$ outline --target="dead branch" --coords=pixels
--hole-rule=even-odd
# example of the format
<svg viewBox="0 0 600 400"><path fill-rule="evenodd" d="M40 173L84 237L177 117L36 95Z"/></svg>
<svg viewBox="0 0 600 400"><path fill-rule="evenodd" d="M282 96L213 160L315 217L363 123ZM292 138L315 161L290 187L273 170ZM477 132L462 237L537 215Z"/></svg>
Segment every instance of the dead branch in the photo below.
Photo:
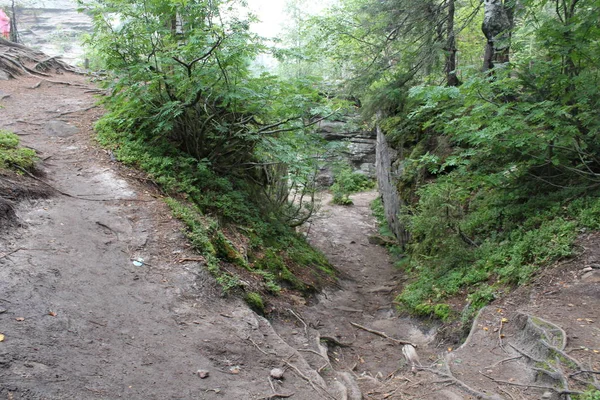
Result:
<svg viewBox="0 0 600 400"><path fill-rule="evenodd" d="M409 341L396 339L389 336L386 333L368 328L356 323L352 322L350 322L351 325L355 327L376 335L391 341L397 344L404 345L408 344L411 345L416 348L418 346L417 345Z"/></svg>
<svg viewBox="0 0 600 400"><path fill-rule="evenodd" d="M308 333L307 331L308 327L304 320L296 313L291 309L286 310L290 313L303 324L304 328L305 335L308 339Z"/></svg>

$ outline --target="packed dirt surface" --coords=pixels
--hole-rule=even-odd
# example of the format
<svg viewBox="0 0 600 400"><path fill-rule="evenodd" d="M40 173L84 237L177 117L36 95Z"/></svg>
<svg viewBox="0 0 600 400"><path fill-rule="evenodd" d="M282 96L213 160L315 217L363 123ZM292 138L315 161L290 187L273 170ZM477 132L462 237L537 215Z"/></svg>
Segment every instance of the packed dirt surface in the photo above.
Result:
<svg viewBox="0 0 600 400"><path fill-rule="evenodd" d="M0 240L0 399L300 399L517 399L564 398L568 390L583 390L577 379L596 386L600 365L600 236L595 233L582 234L579 258L559 264L525 288L485 309L477 319L467 343L457 350L439 346L433 322L412 320L398 314L392 301L406 280L386 251L374 238L378 229L368 205L377 195L372 192L353 196L354 206L330 206L325 195L322 209L304 229L309 241L322 250L340 272L339 285L307 299L294 296L277 300L269 320L255 314L239 298L225 297L184 240L180 223L172 218L159 193L142 174L122 166L93 142L92 125L103 110L94 106L96 89L83 76L67 73L44 78L28 76L0 83L0 127L19 134L23 144L38 151L42 174L26 184L49 189L53 196L26 199L13 207L22 226L3 229ZM415 345L421 362L411 367L403 355L407 341ZM536 371L545 363L547 372Z"/></svg>

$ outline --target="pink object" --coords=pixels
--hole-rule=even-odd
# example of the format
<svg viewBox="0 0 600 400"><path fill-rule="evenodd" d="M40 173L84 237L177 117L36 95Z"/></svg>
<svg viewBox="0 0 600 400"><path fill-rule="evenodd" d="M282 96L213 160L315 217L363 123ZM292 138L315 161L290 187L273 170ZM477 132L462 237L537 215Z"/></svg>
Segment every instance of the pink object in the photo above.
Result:
<svg viewBox="0 0 600 400"><path fill-rule="evenodd" d="M10 19L2 9L0 9L0 32L4 37L8 39L9 38L10 30Z"/></svg>

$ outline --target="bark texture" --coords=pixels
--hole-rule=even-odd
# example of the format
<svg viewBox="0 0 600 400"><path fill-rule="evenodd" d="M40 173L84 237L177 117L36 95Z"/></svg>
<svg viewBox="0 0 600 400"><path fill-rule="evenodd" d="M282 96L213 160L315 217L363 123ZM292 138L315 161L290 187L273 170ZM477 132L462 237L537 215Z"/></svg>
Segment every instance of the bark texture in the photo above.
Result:
<svg viewBox="0 0 600 400"><path fill-rule="evenodd" d="M484 20L482 26L482 30L487 40L484 58L483 70L492 70L495 64L504 63L509 62L509 55L511 40L511 31L513 26L514 12L514 1L492 0L484 0Z"/></svg>

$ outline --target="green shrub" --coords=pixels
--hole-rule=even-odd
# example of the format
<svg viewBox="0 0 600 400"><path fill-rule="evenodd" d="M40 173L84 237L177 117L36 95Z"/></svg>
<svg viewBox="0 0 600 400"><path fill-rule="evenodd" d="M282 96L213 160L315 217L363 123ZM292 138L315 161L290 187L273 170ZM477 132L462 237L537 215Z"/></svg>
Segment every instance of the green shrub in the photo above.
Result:
<svg viewBox="0 0 600 400"><path fill-rule="evenodd" d="M583 394L578 396L577 397L573 396L574 399L583 400L600 400L600 390L594 389L593 388L588 390Z"/></svg>
<svg viewBox="0 0 600 400"><path fill-rule="evenodd" d="M21 169L31 170L37 160L37 157L35 151L31 149L19 147L19 137L15 134L5 130L0 129L0 169L14 169L18 171Z"/></svg>
<svg viewBox="0 0 600 400"><path fill-rule="evenodd" d="M332 203L340 205L352 205L353 203L349 196L353 193L356 193L372 189L376 186L376 182L364 174L357 172L353 172L349 166L344 165L343 167L334 168L334 183L331 187L333 198Z"/></svg>

